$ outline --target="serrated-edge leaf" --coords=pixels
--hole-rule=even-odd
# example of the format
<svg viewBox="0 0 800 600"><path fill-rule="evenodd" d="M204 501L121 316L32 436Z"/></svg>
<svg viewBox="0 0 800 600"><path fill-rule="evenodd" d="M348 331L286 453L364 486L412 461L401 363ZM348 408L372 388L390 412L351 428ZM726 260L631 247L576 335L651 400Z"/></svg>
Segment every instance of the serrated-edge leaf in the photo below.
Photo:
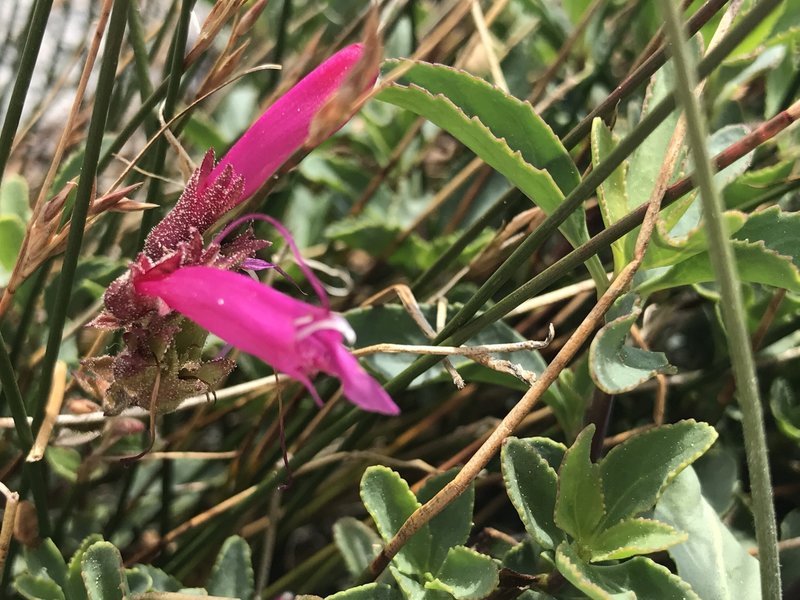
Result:
<svg viewBox="0 0 800 600"><path fill-rule="evenodd" d="M377 583L371 583L342 591L327 597L325 600L397 600L397 593L388 585Z"/></svg>
<svg viewBox="0 0 800 600"><path fill-rule="evenodd" d="M435 589L427 589L413 577L403 572L394 566L390 565L389 569L398 586L407 600L452 600L452 595L446 592Z"/></svg>
<svg viewBox="0 0 800 600"><path fill-rule="evenodd" d="M653 519L637 518L631 518L619 522L598 534L591 543L591 562L623 559L636 555L657 552L683 542L688 538L687 534L680 532L668 524Z"/></svg>
<svg viewBox="0 0 800 600"><path fill-rule="evenodd" d="M590 374L597 387L609 394L620 394L632 390L660 373L673 373L677 370L669 364L665 354L628 346L626 341L631 328L642 312L637 300L630 308L630 312L607 322L597 333L591 343L589 352ZM631 295L627 295L616 302L614 307L618 307L630 299Z"/></svg>
<svg viewBox="0 0 800 600"><path fill-rule="evenodd" d="M86 550L82 558L82 575L88 598L92 600L126 600L129 594L120 552L111 542L101 541L93 544Z"/></svg>
<svg viewBox="0 0 800 600"><path fill-rule="evenodd" d="M556 551L556 563L558 570L567 580L593 600L701 600L688 583L672 573L665 567L643 557L637 557L615 565L607 566L590 565L582 561L573 547L563 542ZM642 576L648 577L645 581L641 581Z"/></svg>
<svg viewBox="0 0 800 600"><path fill-rule="evenodd" d="M249 598L253 595L254 587L254 577L250 547L243 537L235 535L228 537L224 542L218 554L205 588L213 595L245 598Z"/></svg>
<svg viewBox="0 0 800 600"><path fill-rule="evenodd" d="M360 494L365 507L375 523L378 531L384 541L388 542L415 510L421 506L406 482L398 473L384 466L372 466L366 469L360 484ZM427 565L431 543L430 531L426 524L410 538L394 559L402 571L409 572L423 573L427 571Z"/></svg>
<svg viewBox="0 0 800 600"><path fill-rule="evenodd" d="M370 528L360 521L352 517L344 517L336 521L333 527L333 535L336 545L343 557L348 570L353 577L357 577L361 574L380 551L382 545L380 537Z"/></svg>
<svg viewBox="0 0 800 600"><path fill-rule="evenodd" d="M496 589L499 583L499 576L497 568L493 560L488 556L463 546L457 546L450 549L435 579L444 584L445 590L451 594L458 600L477 600L483 598ZM456 563L466 561L471 564L465 573L462 566Z"/></svg>
<svg viewBox="0 0 800 600"><path fill-rule="evenodd" d="M547 214L551 214L563 201L564 195L550 174L526 162L521 153L512 149L504 139L498 138L477 116L470 118L444 94L433 94L421 87L415 85L403 86L394 84L380 92L376 98L396 105L421 115L450 133L496 170L506 177ZM560 227L561 232L576 247L589 239L583 211L575 211Z"/></svg>
<svg viewBox="0 0 800 600"><path fill-rule="evenodd" d="M653 507L665 488L679 473L707 451L718 437L716 430L708 424L689 419L645 431L635 435L612 449L599 464L601 470L606 509L603 525L607 527L628 517L633 517ZM678 452L665 453L659 446L659 437L663 440L665 435L670 437L667 442L678 442L681 446ZM643 466L644 477L636 478L634 466ZM667 466L663 474L654 469ZM649 489L641 490L648 483Z"/></svg>
<svg viewBox="0 0 800 600"><path fill-rule="evenodd" d="M473 481L465 490L445 508L428 522L432 542L428 566L431 571L437 571L446 557L450 548L463 545L467 542L473 525L472 520L475 492ZM443 473L437 474L429 478L417 494L418 501L424 504L455 478L460 469L455 468Z"/></svg>
<svg viewBox="0 0 800 600"><path fill-rule="evenodd" d="M786 256L770 249L763 241L749 242L734 239L731 243L735 255L738 272L742 281L762 284L785 289L800 294L800 272L790 256ZM635 290L645 296L661 290L688 285L710 282L716 279L707 253L700 253L693 256L677 264L661 275L647 280Z"/></svg>
<svg viewBox="0 0 800 600"><path fill-rule="evenodd" d="M82 540L78 548L70 559L67 568L67 585L66 590L69 600L88 600L85 587L81 575L81 564L84 553L89 547L95 543L104 540L100 534L91 534Z"/></svg>
<svg viewBox="0 0 800 600"><path fill-rule="evenodd" d="M591 445L595 428L592 423L580 433L573 444L566 452L559 471L554 520L557 526L581 543L592 538L605 513L605 504L600 466L591 462L590 455Z"/></svg>
<svg viewBox="0 0 800 600"><path fill-rule="evenodd" d="M45 576L36 576L29 573L22 573L14 579L14 587L20 595L29 600L65 600L64 592L60 586L53 580Z"/></svg>
<svg viewBox="0 0 800 600"><path fill-rule="evenodd" d="M541 456L531 444L517 438L512 437L505 442L501 451L501 469L508 496L519 515L529 535L541 546L548 549L553 549L564 539L564 535L555 523L554 517L558 484L558 474L545 459ZM535 499L536 505L531 504Z"/></svg>
<svg viewBox="0 0 800 600"><path fill-rule="evenodd" d="M626 177L627 162L623 161L597 189L597 198L603 220L607 228L618 221L627 214L629 203L627 193L627 182ZM601 118L597 117L592 121L591 138L592 163L595 167L606 158L617 144L614 135ZM624 236L613 242L611 246L615 269L618 273L629 261L630 257L626 256L626 246Z"/></svg>

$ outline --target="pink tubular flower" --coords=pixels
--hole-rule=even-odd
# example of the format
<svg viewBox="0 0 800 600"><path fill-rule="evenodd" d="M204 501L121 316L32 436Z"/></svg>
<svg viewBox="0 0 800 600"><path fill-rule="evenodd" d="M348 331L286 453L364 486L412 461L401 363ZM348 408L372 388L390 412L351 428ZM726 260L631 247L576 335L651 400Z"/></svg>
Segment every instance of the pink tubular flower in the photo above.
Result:
<svg viewBox="0 0 800 600"><path fill-rule="evenodd" d="M133 278L137 293L159 298L170 308L182 314L230 344L260 359L304 384L317 401L321 402L310 380L319 370L341 379L345 397L364 410L393 415L400 411L386 392L360 365L357 360L343 345L343 341L353 337L353 332L346 320L340 315L295 299L243 275L210 267L191 266L171 270L155 268Z"/></svg>
<svg viewBox="0 0 800 600"><path fill-rule="evenodd" d="M213 150L208 152L200 168L196 171L176 205L150 233L145 243L144 252L152 258L157 259L171 252L181 242L190 240L192 228L202 233L225 213L249 198L296 152L304 146L315 118L323 107L346 83L364 54L363 44L353 44L336 53L321 64L271 105L215 166ZM372 86L377 76L376 71L365 75L364 81L357 82L357 87L365 90ZM350 118L351 114L339 114L340 119L332 129L325 129L325 134L330 135Z"/></svg>

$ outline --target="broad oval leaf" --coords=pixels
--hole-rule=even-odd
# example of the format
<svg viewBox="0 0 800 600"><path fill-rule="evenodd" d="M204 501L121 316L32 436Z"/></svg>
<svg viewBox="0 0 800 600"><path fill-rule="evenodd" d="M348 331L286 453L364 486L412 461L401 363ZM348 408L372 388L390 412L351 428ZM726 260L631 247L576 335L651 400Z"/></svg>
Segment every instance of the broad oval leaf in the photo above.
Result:
<svg viewBox="0 0 800 600"><path fill-rule="evenodd" d="M129 591L120 552L111 542L101 541L93 544L85 551L82 560L82 577L89 600L126 600L129 595Z"/></svg>
<svg viewBox="0 0 800 600"><path fill-rule="evenodd" d="M51 579L63 588L67 585L68 572L66 564L59 550L51 538L46 538L36 548L25 548L25 562L27 569L32 575L39 576L45 576Z"/></svg>
<svg viewBox="0 0 800 600"><path fill-rule="evenodd" d="M664 523L650 519L638 518L631 518L619 522L598 534L591 542L591 562L617 560L641 554L647 554L663 550L686 540L687 535Z"/></svg>
<svg viewBox="0 0 800 600"><path fill-rule="evenodd" d="M670 365L663 353L640 349L626 344L631 327L635 323L642 311L635 294L627 294L616 301L612 310L607 317L607 322L595 336L590 346L589 359L591 376L598 388L609 394L620 394L631 390L660 373L675 373L675 368Z"/></svg>
<svg viewBox="0 0 800 600"><path fill-rule="evenodd" d="M561 543L556 554L556 563L558 570L567 580L593 600L702 600L687 583L664 567L644 557L637 557L616 565L608 566L591 565L583 561L569 544Z"/></svg>
<svg viewBox="0 0 800 600"><path fill-rule="evenodd" d="M68 564L67 581L65 590L70 600L87 600L87 596L81 573L82 561L84 555L87 549L97 542L102 541L102 536L98 534L91 534L82 541L79 547L72 556Z"/></svg>
<svg viewBox="0 0 800 600"><path fill-rule="evenodd" d="M206 585L207 590L210 595L234 597L239 598L249 598L253 595L254 587L254 576L250 548L248 544L242 537L234 535L227 538L222 545Z"/></svg>
<svg viewBox="0 0 800 600"><path fill-rule="evenodd" d="M333 533L336 545L343 557L348 570L353 578L360 576L379 552L382 544L380 539L374 531L358 520L352 517L343 517L334 524Z"/></svg>
<svg viewBox="0 0 800 600"><path fill-rule="evenodd" d="M758 600L761 596L760 580L758 561L748 553L720 519L713 507L702 496L700 483L693 469L687 467L664 492L656 505L654 517L688 533L688 541L669 549L669 553L675 562L680 576L690 584L704 600L736 600L743 598Z"/></svg>
<svg viewBox="0 0 800 600"><path fill-rule="evenodd" d="M606 528L626 518L636 516L653 507L662 491L679 473L703 454L717 438L717 432L710 425L692 420L687 420L646 431L632 437L612 449L599 465L602 473L602 481L607 513L604 520Z"/></svg>
<svg viewBox="0 0 800 600"><path fill-rule="evenodd" d="M36 576L29 573L23 573L14 580L14 587L19 594L28 600L65 600L64 592L60 586L53 580L43 575Z"/></svg>
<svg viewBox="0 0 800 600"><path fill-rule="evenodd" d="M593 424L586 427L577 437L573 445L567 450L559 471L555 511L555 524L582 544L587 543L591 540L605 514L605 504L603 494L603 484L599 465L591 462L590 454L592 441L595 428Z"/></svg>
<svg viewBox="0 0 800 600"><path fill-rule="evenodd" d="M501 453L502 473L509 498L519 514L528 534L542 547L552 549L565 539L564 535L556 525L554 518L558 481L558 477L555 470L539 452L527 441L511 437L504 443Z"/></svg>
<svg viewBox="0 0 800 600"><path fill-rule="evenodd" d="M450 549L440 569L433 580L425 584L427 589L436 589L447 592L458 600L476 600L484 598L497 588L499 581L498 569L491 557L462 546L457 546Z"/></svg>
<svg viewBox="0 0 800 600"><path fill-rule="evenodd" d="M487 163L502 174L548 214L552 213L579 181L577 169L561 143L528 103L516 99L486 82L467 73L449 67L420 62L400 61L398 65L409 69L402 77L409 85L393 84L382 90L376 98L409 110L424 117L451 134L468 147ZM576 211L560 228L571 244L577 246L589 239L583 211Z"/></svg>
<svg viewBox="0 0 800 600"><path fill-rule="evenodd" d="M432 542L428 564L430 570L435 572L439 569L452 547L460 546L466 543L473 525L472 520L475 493L474 483L470 483L466 490L448 504L446 508L428 522ZM456 476L458 469L452 469L447 472L435 475L427 480L417 495L419 502L424 504L428 501Z"/></svg>
<svg viewBox="0 0 800 600"><path fill-rule="evenodd" d="M374 521L383 540L388 542L417 508L421 506L405 481L394 470L381 466L373 466L366 469L361 481L360 490L362 501ZM429 550L432 544L431 533L426 524L407 542L393 560L400 570L406 573L425 573L428 569Z"/></svg>

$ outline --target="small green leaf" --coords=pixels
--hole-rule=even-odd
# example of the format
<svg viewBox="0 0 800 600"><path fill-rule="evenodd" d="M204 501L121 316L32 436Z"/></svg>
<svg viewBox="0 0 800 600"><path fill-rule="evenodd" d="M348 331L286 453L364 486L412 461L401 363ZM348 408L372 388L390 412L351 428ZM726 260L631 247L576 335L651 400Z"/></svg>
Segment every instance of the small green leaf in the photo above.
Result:
<svg viewBox="0 0 800 600"><path fill-rule="evenodd" d="M680 472L703 454L717 438L717 433L710 425L688 420L646 431L632 437L612 449L600 463L607 514L603 522L606 527L614 524L626 518L636 516L653 507L662 491Z"/></svg>
<svg viewBox="0 0 800 600"><path fill-rule="evenodd" d="M620 394L634 389L646 381L660 373L674 373L675 369L668 362L664 354L641 349L626 344L630 329L643 311L635 294L626 294L618 299L607 317L607 322L595 336L590 346L589 359L591 376L598 388L609 394Z"/></svg>
<svg viewBox="0 0 800 600"><path fill-rule="evenodd" d="M451 134L507 178L548 214L552 213L579 181L577 169L561 143L528 103L520 101L480 79L449 67L419 62L401 61L399 65L410 68L404 75L404 81L411 85L394 84L377 94L378 99L407 109L426 118ZM566 238L575 246L589 240L583 211L577 211L560 227Z"/></svg>
<svg viewBox="0 0 800 600"><path fill-rule="evenodd" d="M93 544L85 551L82 560L82 576L89 600L127 600L129 591L119 550L111 542L101 541Z"/></svg>
<svg viewBox="0 0 800 600"><path fill-rule="evenodd" d="M395 567L390 565L390 571L401 590L407 600L452 600L452 595L447 592L435 589L428 589L413 577L404 573Z"/></svg>
<svg viewBox="0 0 800 600"><path fill-rule="evenodd" d="M97 542L102 541L102 536L98 534L92 534L85 538L71 558L68 565L67 583L65 589L67 596L70 600L88 600L81 573L83 556L88 548Z"/></svg>
<svg viewBox="0 0 800 600"><path fill-rule="evenodd" d="M131 569L125 569L125 575L130 593L135 595L153 590L153 581L149 574L144 570L138 567L135 567Z"/></svg>
<svg viewBox="0 0 800 600"><path fill-rule="evenodd" d="M77 474L81 464L81 457L79 452L73 448L60 447L56 446L47 446L45 453L45 458L53 471L68 481L74 483L77 481Z"/></svg>
<svg viewBox="0 0 800 600"><path fill-rule="evenodd" d="M773 165L748 171L729 184L724 190L725 206L730 209L737 208L744 205L749 205L753 198L770 191L785 183L787 179L791 174L795 164L795 160L783 160Z"/></svg>
<svg viewBox="0 0 800 600"><path fill-rule="evenodd" d="M628 213L630 205L627 194L626 170L627 162L622 162L597 189L598 203L606 228L618 221ZM616 146L617 142L611 131L598 116L592 123L591 138L592 163L595 168L609 155ZM611 244L615 270L616 274L629 262L631 257L626 256L624 236Z"/></svg>
<svg viewBox="0 0 800 600"><path fill-rule="evenodd" d="M369 584L349 589L327 597L326 600L399 600L399 596L396 591L387 585L375 583Z"/></svg>
<svg viewBox="0 0 800 600"><path fill-rule="evenodd" d="M527 532L542 548L553 549L566 538L556 525L554 519L558 481L557 472L529 441L511 437L504 443L501 453L502 473L509 498L519 514Z"/></svg>
<svg viewBox="0 0 800 600"><path fill-rule="evenodd" d="M360 491L362 500L367 510L373 519L383 540L388 542L411 515L420 505L405 481L394 470L381 466L372 466L366 470L361 480ZM412 536L393 560L403 572L423 574L427 571L429 553L432 542L430 530L426 525Z"/></svg>
<svg viewBox="0 0 800 600"><path fill-rule="evenodd" d="M171 592L177 592L182 588L182 584L176 579L162 570L151 565L137 564L133 566L149 576L152 581L152 590L156 591Z"/></svg>
<svg viewBox="0 0 800 600"><path fill-rule="evenodd" d="M574 443L567 451L559 471L558 486L555 509L555 524L581 543L590 540L595 532L605 513L605 506L600 466L591 462L590 453L593 435L595 429L594 425L588 425L577 437Z"/></svg>
<svg viewBox="0 0 800 600"><path fill-rule="evenodd" d="M59 585L51 579L43 575L37 576L27 573L23 573L14 580L14 587L20 595L29 600L65 600L64 593Z"/></svg>
<svg viewBox="0 0 800 600"><path fill-rule="evenodd" d="M487 556L462 546L456 546L449 550L441 568L434 579L426 584L426 589L437 589L447 592L459 600L475 600L486 597L498 586L499 581L498 570L493 560Z"/></svg>
<svg viewBox="0 0 800 600"><path fill-rule="evenodd" d="M647 554L663 550L686 540L687 535L678 531L666 524L655 520L640 518L631 518L619 522L598 534L591 544L591 562L622 559L641 554Z"/></svg>
<svg viewBox="0 0 800 600"><path fill-rule="evenodd" d="M24 552L27 569L33 576L45 576L50 578L62 588L66 587L67 577L67 566L59 550L51 538L46 538L34 549L26 547Z"/></svg>
<svg viewBox="0 0 800 600"><path fill-rule="evenodd" d="M343 517L334 524L333 533L336 545L343 557L351 577L357 577L364 571L379 552L382 546L381 540L374 531L353 517Z"/></svg>
<svg viewBox="0 0 800 600"><path fill-rule="evenodd" d="M720 519L713 507L702 497L700 483L692 467L684 470L664 492L656 505L654 517L688 533L688 541L669 549L670 555L677 565L679 575L693 587L702 598L713 598L717 600L735 600L747 598L757 599L761 597L758 561L751 556Z"/></svg>
<svg viewBox="0 0 800 600"><path fill-rule="evenodd" d="M29 202L29 190L27 182L20 174L11 174L5 176L0 184L0 216L12 215L16 215L23 223L27 223L31 216L31 210Z"/></svg>
<svg viewBox="0 0 800 600"><path fill-rule="evenodd" d="M0 215L0 288L8 284L18 256L23 240L25 233L25 225L17 215Z"/></svg>
<svg viewBox="0 0 800 600"><path fill-rule="evenodd" d="M234 535L226 539L217 557L206 586L210 595L224 596L248 599L253 595L254 587L254 575L252 566L251 553L248 543L242 538Z"/></svg>
<svg viewBox="0 0 800 600"><path fill-rule="evenodd" d="M792 390L787 381L783 379L776 379L773 383L770 390L770 405L771 411L781 432L789 438L796 442L800 442L800 407Z"/></svg>
<svg viewBox="0 0 800 600"><path fill-rule="evenodd" d="M644 557L637 557L614 566L598 566L586 564L569 544L562 543L557 550L556 563L558 570L567 580L593 600L702 600L688 584L664 567Z"/></svg>
<svg viewBox="0 0 800 600"><path fill-rule="evenodd" d="M429 569L434 572L438 570L447 556L450 548L462 545L466 543L473 525L472 519L475 491L473 482L466 490L454 500L448 504L444 510L430 520L428 524L432 541L429 560ZM452 469L447 472L435 475L428 479L417 495L419 502L423 504L427 502L457 475L459 469Z"/></svg>

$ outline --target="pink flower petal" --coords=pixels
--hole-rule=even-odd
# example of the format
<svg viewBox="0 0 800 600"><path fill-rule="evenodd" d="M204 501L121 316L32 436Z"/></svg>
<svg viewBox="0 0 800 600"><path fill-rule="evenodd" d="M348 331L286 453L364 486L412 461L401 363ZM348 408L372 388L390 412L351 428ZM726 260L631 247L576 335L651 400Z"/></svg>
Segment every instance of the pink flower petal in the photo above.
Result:
<svg viewBox="0 0 800 600"><path fill-rule="evenodd" d="M172 309L182 314L230 344L260 359L304 384L318 403L320 399L309 380L309 376L321 370L342 380L345 397L365 410L387 414L399 414L399 409L378 382L369 375L341 342L349 329L342 317L327 310L297 300L240 274L204 266L188 266L179 268L169 267L134 273L134 287L138 294L158 297Z"/></svg>
<svg viewBox="0 0 800 600"><path fill-rule="evenodd" d="M236 173L245 176L243 199L250 197L295 152L303 145L308 136L310 123L323 105L344 82L347 75L360 59L363 52L362 44L354 44L339 51L316 68L267 109L265 113L248 129L221 160L212 173L212 177L221 173L228 164L232 165Z"/></svg>
<svg viewBox="0 0 800 600"><path fill-rule="evenodd" d="M332 347L332 363L330 370L324 369L328 373L337 377L341 380L345 397L354 404L368 411L391 415L396 415L400 412L399 408L380 384L364 370L364 369L355 358L344 346L340 344Z"/></svg>

